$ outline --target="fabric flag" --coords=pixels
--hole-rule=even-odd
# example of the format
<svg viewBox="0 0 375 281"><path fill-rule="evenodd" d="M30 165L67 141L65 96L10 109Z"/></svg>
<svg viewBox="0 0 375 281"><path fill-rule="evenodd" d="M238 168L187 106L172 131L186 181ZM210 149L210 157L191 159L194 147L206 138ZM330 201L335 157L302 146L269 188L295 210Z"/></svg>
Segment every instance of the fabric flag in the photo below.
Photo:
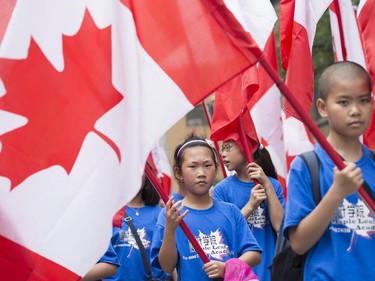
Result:
<svg viewBox="0 0 375 281"><path fill-rule="evenodd" d="M211 127L211 139L215 141L223 141L231 139L235 140L239 146L243 146L240 133L241 127L241 122L247 137L248 144L247 144L251 152L255 151L258 146L258 140L253 122L251 118L250 114L243 114L243 110L248 112L247 103L248 101L247 94L250 88L258 84L245 84L246 76L249 77L246 73L248 71L256 71L256 68L250 69L221 86L215 93L215 102Z"/></svg>
<svg viewBox="0 0 375 281"><path fill-rule="evenodd" d="M313 85L314 71L312 59L312 48L315 35L316 27L318 21L333 0L282 0L280 4L280 34L281 46L280 44L282 65L286 72L286 84L296 98L307 112L309 112L313 99ZM285 107L285 111L297 118L299 118L290 105L286 102Z"/></svg>
<svg viewBox="0 0 375 281"><path fill-rule="evenodd" d="M269 152L278 174L278 178L284 189L284 194L286 191L286 186L285 182L286 174L286 160L281 113L282 109L280 92L272 80L262 67L258 66L258 80L259 88L252 97L248 105L256 130L259 140ZM244 10L254 14L247 18L257 17L257 21L251 22L253 24L249 26L250 32L260 48L263 50L265 57L270 64L277 70L277 62L275 41L275 37L273 31L277 16L273 7L269 1L248 1L249 8Z"/></svg>
<svg viewBox="0 0 375 281"><path fill-rule="evenodd" d="M253 121L249 113L247 114L248 109L247 105L251 97L259 89L257 67L253 66L220 87L215 93L215 101L211 127L211 139L215 141L223 141L233 139L243 148L243 145L240 132L243 129L246 135L249 149L251 153L257 149L258 145L258 139ZM241 2L237 0L228 0L225 3L242 25L245 30L249 32L249 25L256 22L256 20L251 21L251 19L258 19L253 15L245 14L252 10L249 7L250 2Z"/></svg>
<svg viewBox="0 0 375 281"><path fill-rule="evenodd" d="M277 87L261 66L259 69L259 85L260 87L253 97L249 106L251 115L253 119L260 142L266 147L270 154L278 175L278 178L283 187L285 197L286 195L286 178L287 174L285 144L284 142L283 127L282 108L281 99L281 94ZM275 37L272 31L263 51L268 62L277 70L277 61L276 54Z"/></svg>
<svg viewBox="0 0 375 281"><path fill-rule="evenodd" d="M258 48L221 1L176 0L96 1L17 1L0 46L0 143L0 272L3 280L79 280L106 250L111 234L113 215L138 192L147 156L153 145L170 127L220 85L257 62L252 52ZM0 11L4 11L7 1L0 1Z"/></svg>
<svg viewBox="0 0 375 281"><path fill-rule="evenodd" d="M356 18L354 8L351 0L334 0L329 7L330 22L332 35L332 41L334 53L335 61L341 61L345 60L357 62L361 65L366 68L366 65Z"/></svg>
<svg viewBox="0 0 375 281"><path fill-rule="evenodd" d="M375 93L375 13L374 9L375 5L375 0L361 0L359 4L357 15L359 28L362 38L362 42L366 60L367 68L372 79L372 92ZM375 149L375 111L373 111L372 120L369 128L362 138L364 142L370 149Z"/></svg>
<svg viewBox="0 0 375 281"><path fill-rule="evenodd" d="M172 182L171 177L172 179L172 169L170 164L166 153L164 149L161 145L160 141L156 143L156 145L152 148L151 153L149 159L149 163L152 162L155 167L155 171L157 171L157 176L161 182L162 185L167 195L171 193Z"/></svg>
<svg viewBox="0 0 375 281"><path fill-rule="evenodd" d="M309 113L313 100L313 95L314 91L313 87L314 75L314 71L312 57L312 49L317 23L320 18L331 2L333 0L282 0L280 4L280 46L282 67L286 72L286 78L285 83L304 109ZM285 115L283 121L284 140L287 157L287 173L289 170L290 164L297 155L306 151L313 149L313 140L310 134L289 103L285 101L284 106Z"/></svg>
<svg viewBox="0 0 375 281"><path fill-rule="evenodd" d="M5 31L8 25L9 20L13 10L16 3L16 0L2 0L0 14L0 44L1 44Z"/></svg>

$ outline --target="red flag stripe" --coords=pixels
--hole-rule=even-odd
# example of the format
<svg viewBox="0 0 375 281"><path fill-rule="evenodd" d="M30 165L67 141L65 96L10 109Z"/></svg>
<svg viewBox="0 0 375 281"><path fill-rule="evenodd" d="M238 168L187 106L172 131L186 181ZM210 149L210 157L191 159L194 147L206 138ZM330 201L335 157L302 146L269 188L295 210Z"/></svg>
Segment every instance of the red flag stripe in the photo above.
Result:
<svg viewBox="0 0 375 281"><path fill-rule="evenodd" d="M363 46L366 60L367 68L372 79L372 90L375 94L375 0L368 0L366 1L361 1L362 7L359 12L358 18L359 28L361 32ZM364 135L364 143L370 148L375 149L375 109L372 116L372 121L368 129ZM374 109L375 107L375 100L374 102Z"/></svg>
<svg viewBox="0 0 375 281"><path fill-rule="evenodd" d="M139 38L144 48L170 77L176 82L192 104L196 105L202 101L202 92L211 93L217 88L218 74L216 70L220 69L219 78L223 83L231 77L249 66L248 59L253 65L258 59L251 50L257 50L256 43L249 41L249 37L231 13L227 9L223 1L176 1L165 4L163 0L153 1L150 5L148 0L133 1L129 7L132 11L136 22ZM185 10L189 10L198 17L193 19L188 18L188 14L182 13L175 17L167 16ZM207 64L202 67L201 63L195 63L207 60ZM248 43L244 45L244 37ZM227 30L225 34L222 29ZM246 53L246 60L243 59Z"/></svg>
<svg viewBox="0 0 375 281"><path fill-rule="evenodd" d="M2 280L9 280L48 281L55 280L53 281L79 280L82 278L67 269L52 261L22 246L7 239L0 235L0 267L1 271L0 275Z"/></svg>

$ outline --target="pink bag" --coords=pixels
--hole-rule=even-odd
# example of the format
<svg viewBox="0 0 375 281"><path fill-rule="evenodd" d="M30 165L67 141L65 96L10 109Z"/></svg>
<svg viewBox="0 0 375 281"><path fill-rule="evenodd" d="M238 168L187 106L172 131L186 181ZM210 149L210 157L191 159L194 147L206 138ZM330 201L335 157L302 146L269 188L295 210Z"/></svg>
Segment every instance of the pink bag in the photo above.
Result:
<svg viewBox="0 0 375 281"><path fill-rule="evenodd" d="M226 261L226 266L224 278L224 281L259 281L259 279L252 270L250 266L244 262L237 258L233 258Z"/></svg>

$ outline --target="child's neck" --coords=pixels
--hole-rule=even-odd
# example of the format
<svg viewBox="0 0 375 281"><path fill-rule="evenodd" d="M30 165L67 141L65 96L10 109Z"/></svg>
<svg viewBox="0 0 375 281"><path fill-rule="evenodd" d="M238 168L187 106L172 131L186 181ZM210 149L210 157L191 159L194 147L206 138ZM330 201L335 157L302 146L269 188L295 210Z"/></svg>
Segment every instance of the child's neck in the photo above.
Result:
<svg viewBox="0 0 375 281"><path fill-rule="evenodd" d="M187 193L183 200L183 204L188 207L195 209L202 210L207 209L211 207L213 203L213 201L209 193L202 195L195 195L191 193Z"/></svg>
<svg viewBox="0 0 375 281"><path fill-rule="evenodd" d="M251 182L251 181L249 177L249 173L248 175L246 165L245 167L241 169L237 169L236 172L236 176L240 181L247 182Z"/></svg>
<svg viewBox="0 0 375 281"><path fill-rule="evenodd" d="M351 162L355 162L359 160L362 156L362 147L360 142L359 139L353 139L355 138L347 139L340 138L333 136L335 135L330 134L327 138L328 141L340 156L342 156L346 161Z"/></svg>
<svg viewBox="0 0 375 281"><path fill-rule="evenodd" d="M137 208L139 208L145 206L145 204L143 200L142 201L142 197L141 194L139 194L130 201L129 201L127 205L130 207Z"/></svg>

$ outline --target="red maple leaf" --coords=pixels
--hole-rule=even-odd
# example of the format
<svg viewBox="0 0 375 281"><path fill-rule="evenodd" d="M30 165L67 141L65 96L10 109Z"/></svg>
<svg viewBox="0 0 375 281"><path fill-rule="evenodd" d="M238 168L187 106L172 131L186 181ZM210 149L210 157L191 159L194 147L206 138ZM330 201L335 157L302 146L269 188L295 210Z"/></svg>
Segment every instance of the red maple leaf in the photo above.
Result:
<svg viewBox="0 0 375 281"><path fill-rule="evenodd" d="M69 174L75 162L85 137L91 131L95 131L94 124L98 119L122 100L123 96L113 87L112 81L111 58L111 27L100 30L96 27L89 13L86 11L82 25L78 33L71 37L63 36L64 69L61 73L51 65L35 42L31 39L28 57L22 60L0 59L0 76L5 86L7 94L0 98L0 109L26 117L28 120L27 124L1 136L2 150L0 154L0 175L10 179L12 189L31 175L39 171L55 165L61 165ZM107 138L100 134L113 148L118 154L118 148Z"/></svg>

